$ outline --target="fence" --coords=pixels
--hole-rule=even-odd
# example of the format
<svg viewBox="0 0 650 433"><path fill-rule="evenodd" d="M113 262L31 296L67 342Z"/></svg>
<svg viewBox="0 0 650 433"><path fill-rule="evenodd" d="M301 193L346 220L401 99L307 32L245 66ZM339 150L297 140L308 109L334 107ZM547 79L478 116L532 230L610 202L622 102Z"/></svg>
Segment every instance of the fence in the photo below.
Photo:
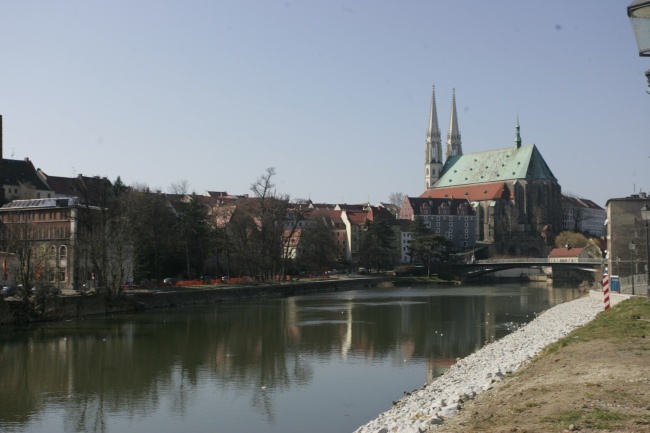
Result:
<svg viewBox="0 0 650 433"><path fill-rule="evenodd" d="M637 295L646 296L648 287L647 274L638 274L632 276L620 278L620 293L623 294Z"/></svg>

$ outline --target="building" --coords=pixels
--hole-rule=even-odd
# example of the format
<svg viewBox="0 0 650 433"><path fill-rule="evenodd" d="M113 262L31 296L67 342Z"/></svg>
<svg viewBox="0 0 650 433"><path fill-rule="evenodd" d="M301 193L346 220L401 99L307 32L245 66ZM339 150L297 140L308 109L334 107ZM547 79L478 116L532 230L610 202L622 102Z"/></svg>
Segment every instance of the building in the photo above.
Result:
<svg viewBox="0 0 650 433"><path fill-rule="evenodd" d="M489 244L527 234L530 247L526 247L528 254L543 256L545 240L533 243L533 238L540 238L542 231L547 236L551 230L557 232L562 223L561 208L561 187L535 144L522 145L518 119L516 126L516 136L514 145L506 148L463 154L456 109L455 92L452 98L452 103L446 150L446 161L442 162L442 145L438 126L434 91L432 97L425 153L425 191L419 198L443 199L460 198L470 200L478 221L477 230L477 242Z"/></svg>
<svg viewBox="0 0 650 433"><path fill-rule="evenodd" d="M550 262L559 263L572 263L577 262L581 259L586 259L591 258L588 252L585 248L573 248L569 246L562 248L554 248L549 255L548 258Z"/></svg>
<svg viewBox="0 0 650 433"><path fill-rule="evenodd" d="M475 246L477 227L476 215L470 202L465 198L413 198L406 196L402 205L400 213L400 219L413 221L416 217L421 217L432 232L444 236L450 240L461 250Z"/></svg>
<svg viewBox="0 0 650 433"><path fill-rule="evenodd" d="M14 253L14 258L7 268L4 280L19 281L17 274L27 263L20 263L30 257L34 280L55 284L62 289L72 288L75 281L80 277L75 265L75 243L77 203L74 199L50 199L15 200L0 207L0 242L3 250Z"/></svg>
<svg viewBox="0 0 650 433"><path fill-rule="evenodd" d="M645 205L650 206L650 197L645 193L640 193L629 197L609 199L606 204L607 218L606 222L607 236L607 258L610 275L619 276L621 283L621 290L631 292L633 285L635 294L645 295L647 286L646 277L647 273L646 268L648 261L648 241L645 223L641 216L641 208Z"/></svg>
<svg viewBox="0 0 650 433"><path fill-rule="evenodd" d="M566 195L562 194L562 207L563 229L582 233L588 236L598 237L606 235L605 221L606 219L606 211L600 206L590 200Z"/></svg>

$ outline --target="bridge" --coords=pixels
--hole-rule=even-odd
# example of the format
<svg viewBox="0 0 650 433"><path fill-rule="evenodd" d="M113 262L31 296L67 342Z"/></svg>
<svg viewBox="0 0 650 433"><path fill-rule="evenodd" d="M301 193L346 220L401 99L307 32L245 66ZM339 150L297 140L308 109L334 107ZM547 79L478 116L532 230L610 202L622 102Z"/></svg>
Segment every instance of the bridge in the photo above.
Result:
<svg viewBox="0 0 650 433"><path fill-rule="evenodd" d="M563 258L550 260L541 258L515 258L511 259L499 259L479 260L472 263L459 264L454 266L458 271L459 277L464 280L503 270L517 268L536 268L543 267L570 268L593 272L598 272L598 268L605 266L605 261L601 259L584 258L578 259L565 259Z"/></svg>

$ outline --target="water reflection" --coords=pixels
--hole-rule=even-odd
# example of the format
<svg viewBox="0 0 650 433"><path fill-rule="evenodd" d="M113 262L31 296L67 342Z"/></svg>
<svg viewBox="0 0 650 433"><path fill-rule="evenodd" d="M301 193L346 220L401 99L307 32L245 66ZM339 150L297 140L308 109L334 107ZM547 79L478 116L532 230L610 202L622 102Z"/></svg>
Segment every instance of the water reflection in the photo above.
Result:
<svg viewBox="0 0 650 433"><path fill-rule="evenodd" d="M0 330L0 431L109 432L125 430L154 431L213 431L217 419L220 431L336 431L351 431L376 415L403 392L433 379L459 358L467 355L487 343L512 331L511 323L525 323L545 308L578 296L576 290L525 286L480 287L382 288L280 299L268 299L101 318Z"/></svg>

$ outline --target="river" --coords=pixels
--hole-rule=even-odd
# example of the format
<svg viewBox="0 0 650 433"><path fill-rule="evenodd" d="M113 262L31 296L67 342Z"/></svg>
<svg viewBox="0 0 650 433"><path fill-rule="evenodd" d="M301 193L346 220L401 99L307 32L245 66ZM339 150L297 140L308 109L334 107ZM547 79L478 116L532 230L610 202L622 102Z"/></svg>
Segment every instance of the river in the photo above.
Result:
<svg viewBox="0 0 650 433"><path fill-rule="evenodd" d="M442 373L457 360L533 319L536 313L579 296L578 290L539 285L506 284L490 286L448 286L380 287L286 298L261 299L103 317L19 327L0 326L0 432L143 432L147 433L186 432L280 432L340 433L353 431L390 407L390 403Z"/></svg>

